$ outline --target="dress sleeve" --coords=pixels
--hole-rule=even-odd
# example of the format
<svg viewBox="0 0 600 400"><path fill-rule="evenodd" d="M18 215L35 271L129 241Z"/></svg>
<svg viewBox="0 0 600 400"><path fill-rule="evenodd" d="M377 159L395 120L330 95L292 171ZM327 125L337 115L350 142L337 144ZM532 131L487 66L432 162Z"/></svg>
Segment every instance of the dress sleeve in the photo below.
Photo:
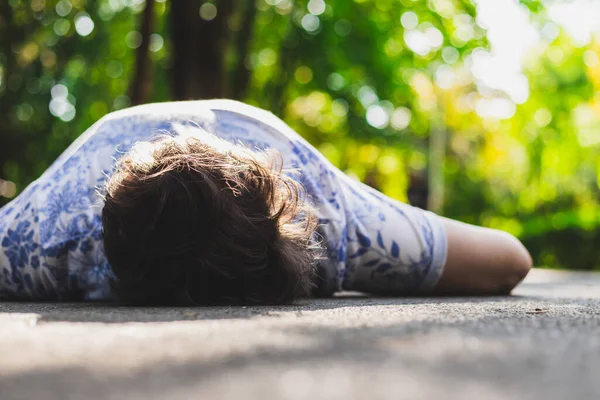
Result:
<svg viewBox="0 0 600 400"><path fill-rule="evenodd" d="M344 198L347 226L346 267L342 287L347 290L396 295L428 292L435 287L441 276L446 262L447 252L447 236L440 217L435 214L392 199L369 187L344 175L339 177Z"/></svg>

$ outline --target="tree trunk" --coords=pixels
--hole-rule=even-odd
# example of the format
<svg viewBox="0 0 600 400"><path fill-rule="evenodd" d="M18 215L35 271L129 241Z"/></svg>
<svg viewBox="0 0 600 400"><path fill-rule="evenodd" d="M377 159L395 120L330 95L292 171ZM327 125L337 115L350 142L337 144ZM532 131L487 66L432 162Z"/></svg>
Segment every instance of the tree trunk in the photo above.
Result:
<svg viewBox="0 0 600 400"><path fill-rule="evenodd" d="M444 175L447 140L444 112L440 109L441 105L437 105L431 116L430 125L428 175L428 190L427 209L439 214L443 212L445 184L444 183Z"/></svg>
<svg viewBox="0 0 600 400"><path fill-rule="evenodd" d="M14 107L21 102L16 93L9 89L9 83L13 76L18 70L15 55L11 47L12 43L22 43L24 36L24 31L20 26L14 23L12 8L7 1L0 1L0 58L4 58L0 94L0 116L4 116L0 120L0 179L7 179L5 169L7 161L12 159L25 145L25 139L14 122L14 118L6 118L14 112ZM4 205L8 200L0 195L0 207Z"/></svg>
<svg viewBox="0 0 600 400"><path fill-rule="evenodd" d="M407 191L407 196L409 204L415 207L423 209L428 209L429 193L429 185L427 175L425 172L419 171L411 171L409 174L409 185Z"/></svg>
<svg viewBox="0 0 600 400"><path fill-rule="evenodd" d="M222 0L216 3L217 11L216 17L210 21L206 21L201 18L199 12L201 5L205 2L198 0L172 0L170 19L172 33L173 51L172 82L173 97L178 100L225 97L225 80L226 74L224 60L229 35L227 23L233 9L233 0Z"/></svg>
<svg viewBox="0 0 600 400"><path fill-rule="evenodd" d="M154 24L154 12L155 0L146 0L146 4L141 17L140 32L142 39L141 43L137 50L136 55L135 70L130 91L131 102L135 105L147 102L152 89L152 64L148 55L151 34Z"/></svg>
<svg viewBox="0 0 600 400"><path fill-rule="evenodd" d="M236 36L235 50L237 58L237 63L233 70L232 87L230 91L232 98L242 100L246 95L251 76L251 71L247 65L247 60L251 41L253 34L254 21L256 16L256 7L253 0L243 0L244 7L239 11L243 13L242 22L242 27Z"/></svg>
<svg viewBox="0 0 600 400"><path fill-rule="evenodd" d="M279 61L277 71L273 77L265 92L269 94L270 111L276 115L283 118L284 109L287 103L286 92L290 79L292 79L297 63L297 53L296 48L300 33L299 29L290 17L288 31L281 43L279 54Z"/></svg>

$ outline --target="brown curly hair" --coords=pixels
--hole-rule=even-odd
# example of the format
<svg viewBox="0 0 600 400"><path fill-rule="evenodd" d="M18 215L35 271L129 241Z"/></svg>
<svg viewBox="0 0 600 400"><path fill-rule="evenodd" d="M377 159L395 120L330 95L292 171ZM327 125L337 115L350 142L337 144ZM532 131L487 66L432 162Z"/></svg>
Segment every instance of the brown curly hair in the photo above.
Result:
<svg viewBox="0 0 600 400"><path fill-rule="evenodd" d="M240 145L232 144L207 133L201 138L192 135L164 136L156 140L135 144L131 151L118 160L115 171L106 186L105 202L102 213L103 235L106 255L114 273L113 286L118 297L125 302L139 304L282 304L310 294L315 276L315 264L320 252L314 238L317 219L300 184L282 173L281 155L274 151L254 152Z"/></svg>

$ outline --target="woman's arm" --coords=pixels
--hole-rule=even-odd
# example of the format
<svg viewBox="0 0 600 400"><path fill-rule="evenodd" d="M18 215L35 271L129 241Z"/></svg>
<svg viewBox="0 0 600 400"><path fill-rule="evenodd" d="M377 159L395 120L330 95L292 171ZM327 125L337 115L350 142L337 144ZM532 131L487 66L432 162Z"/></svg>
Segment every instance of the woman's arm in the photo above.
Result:
<svg viewBox="0 0 600 400"><path fill-rule="evenodd" d="M446 264L440 280L433 292L439 294L455 294L466 295L470 294L485 295L507 294L519 283L524 279L532 266L532 259L528 252L518 239L508 233L492 229L479 227L441 217L448 236L448 251Z"/></svg>

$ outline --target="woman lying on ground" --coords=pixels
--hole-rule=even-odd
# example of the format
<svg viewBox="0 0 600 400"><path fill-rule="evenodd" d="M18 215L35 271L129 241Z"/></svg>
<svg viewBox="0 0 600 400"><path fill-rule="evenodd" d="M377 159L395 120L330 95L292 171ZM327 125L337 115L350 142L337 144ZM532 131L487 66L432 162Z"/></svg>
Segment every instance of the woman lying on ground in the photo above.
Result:
<svg viewBox="0 0 600 400"><path fill-rule="evenodd" d="M145 105L113 113L100 120L69 147L49 169L0 212L0 299L117 300L139 304L284 304L304 296L328 296L342 289L384 295L444 294L481 295L506 294L526 276L533 262L521 242L506 233L453 221L394 200L344 175L287 125L270 113L235 101L215 100Z"/></svg>

